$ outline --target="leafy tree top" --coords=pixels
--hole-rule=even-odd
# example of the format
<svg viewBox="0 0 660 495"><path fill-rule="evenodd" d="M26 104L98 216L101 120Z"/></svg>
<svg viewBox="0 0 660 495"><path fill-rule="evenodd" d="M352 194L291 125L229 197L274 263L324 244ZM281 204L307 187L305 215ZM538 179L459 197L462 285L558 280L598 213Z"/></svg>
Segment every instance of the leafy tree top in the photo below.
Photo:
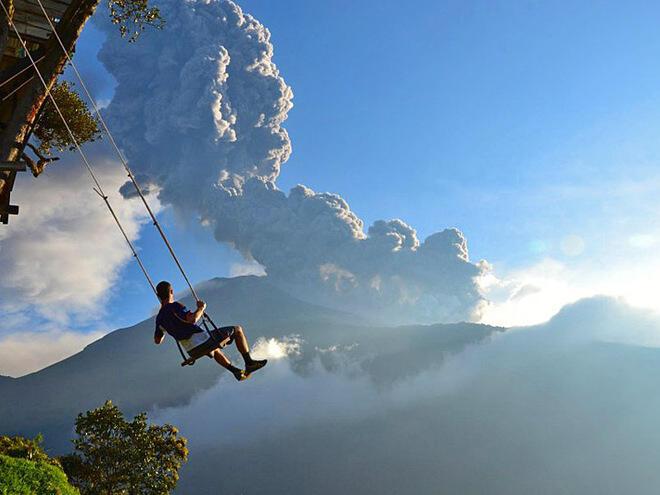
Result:
<svg viewBox="0 0 660 495"><path fill-rule="evenodd" d="M68 482L67 478L58 460L54 458L49 457L42 447L42 438L40 434L34 439L19 437L0 436L0 494L17 493L56 493L62 495L74 495L79 493L77 489L73 488Z"/></svg>
<svg viewBox="0 0 660 495"><path fill-rule="evenodd" d="M160 13L159 9L155 7L150 7L148 0L108 0L108 6L112 23L118 25L120 33L122 37L128 37L128 42L135 42L143 30L148 26L160 29L164 26L165 22Z"/></svg>
<svg viewBox="0 0 660 495"><path fill-rule="evenodd" d="M186 439L180 436L177 429L170 424L160 425L148 424L146 412L139 414L131 421L126 421L121 412L111 401L107 401L104 405L97 409L79 415L76 421L77 438L73 441L76 452L62 458L62 463L73 484L79 488L83 494L108 495L132 494L151 495L169 493L179 480L178 471L187 458Z"/></svg>
<svg viewBox="0 0 660 495"><path fill-rule="evenodd" d="M56 459L48 456L41 445L43 440L42 436L38 435L35 439L30 439L22 437L18 437L0 436L0 455L4 455L15 458L25 459L31 461L48 463L59 467L61 463Z"/></svg>
<svg viewBox="0 0 660 495"><path fill-rule="evenodd" d="M5 494L47 494L70 495L78 495L79 491L68 483L65 473L58 467L46 462L36 462L27 460L23 458L16 458L0 454L0 493Z"/></svg>
<svg viewBox="0 0 660 495"><path fill-rule="evenodd" d="M78 143L94 141L100 137L99 123L79 96L73 89L73 84L63 81L55 84L50 91ZM34 135L39 139L39 151L46 154L51 154L53 149L60 151L68 149L74 149L75 145L50 98L47 98L33 130Z"/></svg>

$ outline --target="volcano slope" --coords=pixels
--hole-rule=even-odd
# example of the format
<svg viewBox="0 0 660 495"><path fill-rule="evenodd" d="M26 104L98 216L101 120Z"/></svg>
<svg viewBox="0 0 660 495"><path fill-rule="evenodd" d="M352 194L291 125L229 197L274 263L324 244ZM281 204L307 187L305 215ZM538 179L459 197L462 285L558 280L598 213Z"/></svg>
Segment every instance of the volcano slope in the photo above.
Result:
<svg viewBox="0 0 660 495"><path fill-rule="evenodd" d="M220 382L222 387L236 386L216 364L209 360L202 360L192 367L179 367L181 359L171 339L160 346L153 345L153 317L128 328L118 329L89 345L81 352L42 370L19 378L0 377L0 430L3 434L44 435L46 446L54 453L69 451L74 419L77 414L99 406L106 400L113 400L128 416L137 412L185 405L196 395ZM271 285L264 277L247 276L228 279L214 279L200 285L199 291L215 320L224 324L242 324L252 341L271 338L294 338L299 345L297 356L290 363L297 373L304 374L318 359L329 368L338 366L325 351L329 349L351 349L350 357L375 384L386 384L439 363L442 359L490 336L502 328L466 323L443 325L392 327L375 326L356 316L304 302ZM183 301L192 306L189 298Z"/></svg>

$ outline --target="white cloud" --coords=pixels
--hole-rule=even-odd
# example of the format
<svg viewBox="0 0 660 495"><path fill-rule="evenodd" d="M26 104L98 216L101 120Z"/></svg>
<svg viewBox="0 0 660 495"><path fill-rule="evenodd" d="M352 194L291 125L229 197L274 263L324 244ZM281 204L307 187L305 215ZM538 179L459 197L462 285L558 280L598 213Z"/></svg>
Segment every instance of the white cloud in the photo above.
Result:
<svg viewBox="0 0 660 495"><path fill-rule="evenodd" d="M482 314L481 323L505 326L516 326L536 324L546 321L556 314L563 305L577 300L590 294L579 289L573 284L572 275L565 265L558 261L551 259L547 259L527 268L511 272L500 278L493 272L479 279L485 294L489 301Z"/></svg>
<svg viewBox="0 0 660 495"><path fill-rule="evenodd" d="M230 277L245 276L250 275L261 276L265 275L264 267L257 262L253 260L252 261L238 262L230 264L229 275Z"/></svg>
<svg viewBox="0 0 660 495"><path fill-rule="evenodd" d="M642 233L632 235L628 238L628 242L631 247L639 249L648 249L653 247L657 245L658 241L657 236L650 234Z"/></svg>
<svg viewBox="0 0 660 495"><path fill-rule="evenodd" d="M301 354L302 339L300 336L294 335L281 339L271 338L267 339L263 338L259 338L254 344L252 350L252 354L258 359L262 359L277 360L292 356Z"/></svg>
<svg viewBox="0 0 660 495"><path fill-rule="evenodd" d="M481 288L490 302L486 305L480 321L483 323L506 326L520 326L537 324L547 321L564 306L580 299L600 295L621 298L632 306L647 309L660 313L660 300L657 296L657 282L660 278L660 262L650 255L645 258L625 256L621 259L601 260L591 260L575 265L567 264L551 258L547 258L535 264L508 272L503 275L498 276L495 270L480 279Z"/></svg>
<svg viewBox="0 0 660 495"><path fill-rule="evenodd" d="M117 281L122 268L132 260L130 251L101 199L92 191L90 178L75 154L68 154L38 178L21 176L11 197L21 208L20 214L0 231L0 254L3 260L3 272L0 278L0 311L3 315L0 330L0 373L21 374L34 371L76 352L100 335L97 331L88 334L69 330L101 326L105 313L102 303L111 296L110 289ZM125 200L118 193L119 186L124 182L125 174L119 164L95 152L97 147L87 150L101 183L129 237L135 240L146 217L140 203L134 200Z"/></svg>
<svg viewBox="0 0 660 495"><path fill-rule="evenodd" d="M9 334L0 338L0 374L16 377L44 368L80 351L87 345L103 336L105 332L94 332L84 333L72 331L57 331L35 332L28 331Z"/></svg>
<svg viewBox="0 0 660 495"><path fill-rule="evenodd" d="M0 231L0 252L3 258L3 275L0 279L0 308L5 312L11 313L33 309L42 317L65 324L72 315L85 319L95 319L100 299L108 296L107 291L116 280L122 267L131 259L131 253L102 201L92 190L90 179L75 155L68 155L37 179L23 177L16 187L12 197L20 206L22 212ZM134 240L145 217L140 204L122 199L116 190L124 182L125 174L119 165L105 158L94 160L99 178L129 236Z"/></svg>

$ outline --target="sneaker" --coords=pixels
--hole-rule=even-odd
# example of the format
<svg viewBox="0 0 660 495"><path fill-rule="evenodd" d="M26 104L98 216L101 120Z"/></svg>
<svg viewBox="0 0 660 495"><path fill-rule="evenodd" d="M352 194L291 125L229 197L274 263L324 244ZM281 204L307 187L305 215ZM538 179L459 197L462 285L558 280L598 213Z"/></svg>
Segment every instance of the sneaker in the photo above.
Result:
<svg viewBox="0 0 660 495"><path fill-rule="evenodd" d="M252 373L262 368L267 364L267 360L254 360L247 364L246 365L245 373L249 376Z"/></svg>
<svg viewBox="0 0 660 495"><path fill-rule="evenodd" d="M233 374L237 381L243 381L248 379L250 374L243 370L239 370L234 372L233 373Z"/></svg>

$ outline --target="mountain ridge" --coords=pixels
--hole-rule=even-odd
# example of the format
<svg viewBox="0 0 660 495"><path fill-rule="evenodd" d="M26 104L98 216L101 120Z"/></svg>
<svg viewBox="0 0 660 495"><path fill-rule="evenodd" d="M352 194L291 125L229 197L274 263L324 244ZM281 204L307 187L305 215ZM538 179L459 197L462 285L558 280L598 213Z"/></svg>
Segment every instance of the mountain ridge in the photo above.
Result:
<svg viewBox="0 0 660 495"><path fill-rule="evenodd" d="M162 346L153 345L153 316L133 325L112 331L72 356L36 372L14 379L0 380L0 395L6 399L0 402L0 420L4 433L28 435L43 433L49 446L61 451L68 442L76 415L111 399L128 415L158 407L171 407L186 404L192 397L223 379L229 380L222 369L208 360L203 360L191 367L180 368L180 358L173 342L168 338ZM307 352L297 365L302 366L317 353L316 349L334 345L352 345L355 341L370 342L364 348L372 352L400 354L403 347L416 345L410 335L421 334L435 335L436 352L455 352L469 341L480 340L500 329L483 325L469 324L393 327L370 326L363 318L302 301L275 287L262 277L247 276L230 279L212 279L197 286L200 297L207 301L211 316L221 315L223 324L242 324L252 343L258 338L280 338L291 334L303 336ZM376 379L396 379L377 363L370 369ZM435 352L433 348L415 350L421 356ZM181 299L185 304L193 305L189 295ZM420 363L410 363L412 369Z"/></svg>

